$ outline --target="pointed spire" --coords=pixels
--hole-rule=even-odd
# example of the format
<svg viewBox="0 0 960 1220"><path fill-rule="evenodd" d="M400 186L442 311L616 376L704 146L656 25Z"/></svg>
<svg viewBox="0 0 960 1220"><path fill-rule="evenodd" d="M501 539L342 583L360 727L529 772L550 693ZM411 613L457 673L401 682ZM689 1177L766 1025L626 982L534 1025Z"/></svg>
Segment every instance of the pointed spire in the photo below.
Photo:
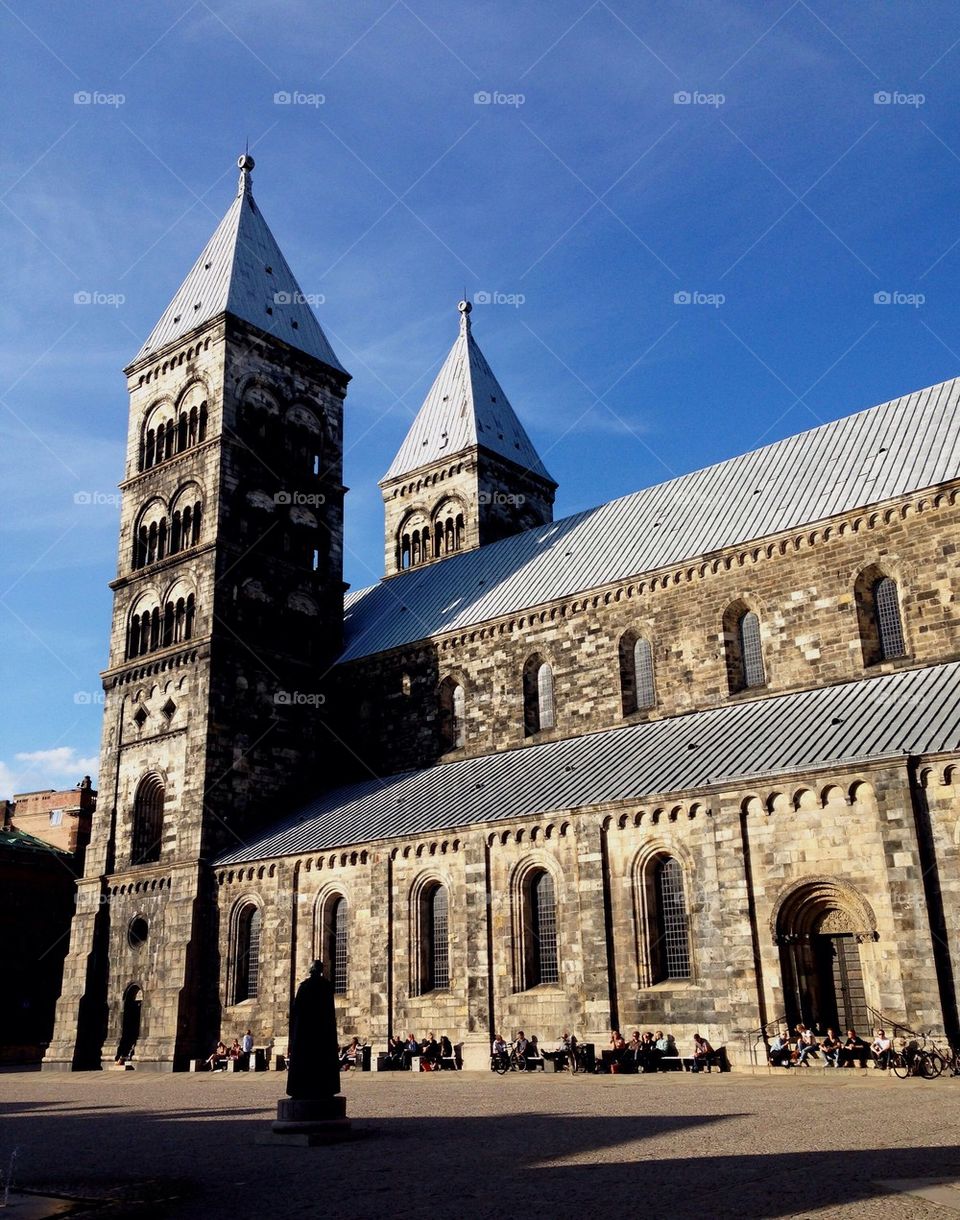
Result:
<svg viewBox="0 0 960 1220"><path fill-rule="evenodd" d="M236 197L198 259L132 363L151 355L225 312L257 327L262 331L336 369L344 372L311 308L309 298L304 295L252 196L253 157L247 152L238 158L239 178Z"/></svg>
<svg viewBox="0 0 960 1220"><path fill-rule="evenodd" d="M459 334L382 482L389 481L473 447L481 446L555 486L472 334L470 316L473 305L466 299L459 301Z"/></svg>

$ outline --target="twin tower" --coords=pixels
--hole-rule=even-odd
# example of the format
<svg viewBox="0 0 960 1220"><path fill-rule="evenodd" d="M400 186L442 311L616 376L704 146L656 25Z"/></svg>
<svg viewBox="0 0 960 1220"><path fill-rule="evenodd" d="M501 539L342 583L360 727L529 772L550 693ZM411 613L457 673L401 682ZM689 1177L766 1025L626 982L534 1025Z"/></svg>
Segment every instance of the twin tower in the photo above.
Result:
<svg viewBox="0 0 960 1220"><path fill-rule="evenodd" d="M109 665L102 675L105 694L98 809L79 892L47 1068L96 1068L136 1043L138 1064L183 1068L218 1022L218 908L209 861L336 781L338 729L328 676L340 652L343 618L343 404L349 380L253 199L251 156L244 155L236 198L126 373L130 405ZM461 302L458 336L382 484L386 522L386 578L551 520L555 486L471 334L469 302Z"/></svg>

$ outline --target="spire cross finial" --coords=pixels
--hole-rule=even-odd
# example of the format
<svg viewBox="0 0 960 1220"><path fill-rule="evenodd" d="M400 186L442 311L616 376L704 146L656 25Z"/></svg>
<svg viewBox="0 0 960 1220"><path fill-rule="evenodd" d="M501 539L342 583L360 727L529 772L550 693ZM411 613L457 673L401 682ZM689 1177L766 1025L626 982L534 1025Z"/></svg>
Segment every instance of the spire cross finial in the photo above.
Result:
<svg viewBox="0 0 960 1220"><path fill-rule="evenodd" d="M458 303L458 309L460 313L460 328L461 334L466 335L470 334L470 322L469 315L472 309L472 305L469 301L464 299Z"/></svg>
<svg viewBox="0 0 960 1220"><path fill-rule="evenodd" d="M244 196L252 194L252 172L255 166L254 158L246 152L238 158L238 166L241 171L238 186L238 195Z"/></svg>

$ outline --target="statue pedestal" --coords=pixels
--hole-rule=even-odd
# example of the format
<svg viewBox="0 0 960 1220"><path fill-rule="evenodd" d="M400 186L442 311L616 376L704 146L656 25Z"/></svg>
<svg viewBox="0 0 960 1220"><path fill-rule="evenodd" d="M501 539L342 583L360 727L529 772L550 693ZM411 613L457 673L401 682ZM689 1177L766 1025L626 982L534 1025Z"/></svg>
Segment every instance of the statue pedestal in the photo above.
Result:
<svg viewBox="0 0 960 1220"><path fill-rule="evenodd" d="M313 1146L335 1142L350 1137L351 1122L346 1116L346 1100L343 1095L329 1097L313 1099L299 1099L285 1098L278 1101L277 1120L273 1122L271 1132L257 1137L257 1143L268 1144L283 1144L295 1146Z"/></svg>

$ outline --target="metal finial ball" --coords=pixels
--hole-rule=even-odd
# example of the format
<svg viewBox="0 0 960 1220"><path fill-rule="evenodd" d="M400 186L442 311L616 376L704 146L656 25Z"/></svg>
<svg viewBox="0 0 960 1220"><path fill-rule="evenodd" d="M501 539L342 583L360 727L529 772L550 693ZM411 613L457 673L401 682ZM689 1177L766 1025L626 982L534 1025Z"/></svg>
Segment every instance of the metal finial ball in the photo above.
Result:
<svg viewBox="0 0 960 1220"><path fill-rule="evenodd" d="M458 310L464 314L469 314L472 310L472 304L466 300L461 300L458 304Z"/></svg>
<svg viewBox="0 0 960 1220"><path fill-rule="evenodd" d="M238 158L238 166L242 171L252 172L255 166L255 162L253 157L247 153L245 153Z"/></svg>

